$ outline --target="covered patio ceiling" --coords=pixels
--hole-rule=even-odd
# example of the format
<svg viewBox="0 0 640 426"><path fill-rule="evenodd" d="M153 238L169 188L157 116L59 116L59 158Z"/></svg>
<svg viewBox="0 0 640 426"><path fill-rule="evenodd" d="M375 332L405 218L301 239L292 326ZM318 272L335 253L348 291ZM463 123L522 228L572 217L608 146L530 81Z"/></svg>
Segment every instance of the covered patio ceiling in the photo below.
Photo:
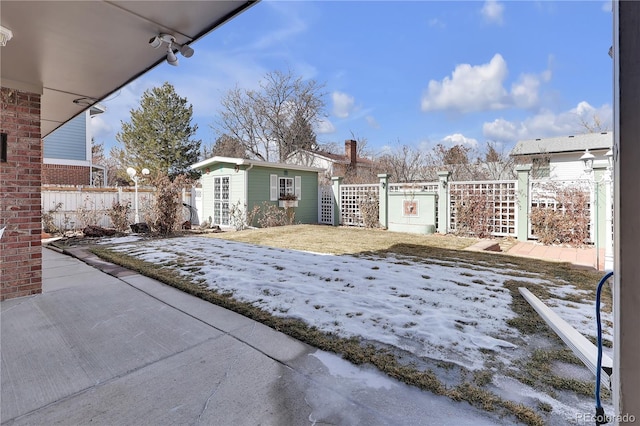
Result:
<svg viewBox="0 0 640 426"><path fill-rule="evenodd" d="M13 37L0 50L0 86L41 94L41 129L42 138L99 100L103 99L165 60L167 49L153 49L148 40L162 32L174 35L178 43L187 45L200 38L255 4L257 0L227 1L22 1L3 0L0 4L0 25L13 33Z"/></svg>

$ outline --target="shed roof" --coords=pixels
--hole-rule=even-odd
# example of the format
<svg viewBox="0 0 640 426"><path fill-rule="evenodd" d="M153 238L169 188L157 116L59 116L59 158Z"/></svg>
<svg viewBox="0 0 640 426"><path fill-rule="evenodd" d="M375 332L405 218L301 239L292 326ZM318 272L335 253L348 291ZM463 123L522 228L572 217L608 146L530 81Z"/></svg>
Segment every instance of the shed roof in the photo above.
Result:
<svg viewBox="0 0 640 426"><path fill-rule="evenodd" d="M510 156L525 155L531 155L543 153L558 153L581 152L587 149L594 150L611 148L613 141L613 132L603 132L601 133L593 133L540 139L535 139L519 141L511 152Z"/></svg>
<svg viewBox="0 0 640 426"><path fill-rule="evenodd" d="M303 171L320 172L324 170L324 169L312 167L280 163L267 162L263 161L219 156L215 156L189 166L193 169L200 169L217 164L226 164L243 165L258 166L270 168L274 168Z"/></svg>

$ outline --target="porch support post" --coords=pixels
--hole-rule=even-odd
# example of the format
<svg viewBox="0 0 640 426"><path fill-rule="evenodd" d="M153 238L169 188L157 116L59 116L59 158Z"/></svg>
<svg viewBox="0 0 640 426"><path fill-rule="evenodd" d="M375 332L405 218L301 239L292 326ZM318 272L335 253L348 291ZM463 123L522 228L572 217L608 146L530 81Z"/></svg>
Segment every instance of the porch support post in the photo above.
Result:
<svg viewBox="0 0 640 426"><path fill-rule="evenodd" d="M529 176L531 168L530 164L526 165L523 165L516 167L517 177L517 218L516 216L517 221L516 228L517 240L522 241L528 241L529 203Z"/></svg>
<svg viewBox="0 0 640 426"><path fill-rule="evenodd" d="M445 234L448 232L449 226L449 209L448 184L450 173L449 171L439 171L438 174L439 181L438 190L438 225L437 229L438 233Z"/></svg>
<svg viewBox="0 0 640 426"><path fill-rule="evenodd" d="M640 364L637 359L640 352L640 340L637 333L640 328L640 284L640 263L637 256L640 251L640 225L638 217L640 210L640 198L638 194L640 146L637 139L640 132L640 121L638 117L640 110L640 57L637 50L640 45L640 1L613 1L614 29L613 51L614 63L614 198L614 308L614 340L613 405L617 420L611 424L630 424L640 419Z"/></svg>

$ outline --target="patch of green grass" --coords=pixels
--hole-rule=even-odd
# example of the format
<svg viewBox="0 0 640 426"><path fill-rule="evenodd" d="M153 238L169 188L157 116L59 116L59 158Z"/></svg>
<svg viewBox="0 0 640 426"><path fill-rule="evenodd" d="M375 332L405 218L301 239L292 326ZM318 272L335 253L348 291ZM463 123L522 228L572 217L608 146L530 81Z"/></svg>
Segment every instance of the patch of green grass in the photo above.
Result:
<svg viewBox="0 0 640 426"><path fill-rule="evenodd" d="M479 370L474 372L473 377L473 381L476 385L481 387L486 386L486 385L491 383L493 378L493 372L489 370Z"/></svg>
<svg viewBox="0 0 640 426"><path fill-rule="evenodd" d="M583 366L582 362L567 348L560 349L536 349L531 356L522 362L518 371L512 371L512 376L523 383L538 389L550 389L570 391L580 395L589 396L593 395L593 390L594 384L590 381L585 381L559 376L553 373L553 367L556 362L560 362ZM609 397L609 392L603 388L603 398Z"/></svg>

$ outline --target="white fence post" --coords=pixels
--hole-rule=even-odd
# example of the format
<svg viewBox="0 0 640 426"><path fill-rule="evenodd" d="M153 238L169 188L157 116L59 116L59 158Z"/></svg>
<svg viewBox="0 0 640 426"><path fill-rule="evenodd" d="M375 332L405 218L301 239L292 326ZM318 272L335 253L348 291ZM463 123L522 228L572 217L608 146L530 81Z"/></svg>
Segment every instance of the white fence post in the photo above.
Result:
<svg viewBox="0 0 640 426"><path fill-rule="evenodd" d="M449 225L450 209L448 191L448 180L450 175L450 171L441 171L437 173L439 178L438 197L438 232L445 235L449 229Z"/></svg>
<svg viewBox="0 0 640 426"><path fill-rule="evenodd" d="M389 182L389 174L377 174L380 181L379 194L379 222L380 226L384 229L388 229L388 204Z"/></svg>

